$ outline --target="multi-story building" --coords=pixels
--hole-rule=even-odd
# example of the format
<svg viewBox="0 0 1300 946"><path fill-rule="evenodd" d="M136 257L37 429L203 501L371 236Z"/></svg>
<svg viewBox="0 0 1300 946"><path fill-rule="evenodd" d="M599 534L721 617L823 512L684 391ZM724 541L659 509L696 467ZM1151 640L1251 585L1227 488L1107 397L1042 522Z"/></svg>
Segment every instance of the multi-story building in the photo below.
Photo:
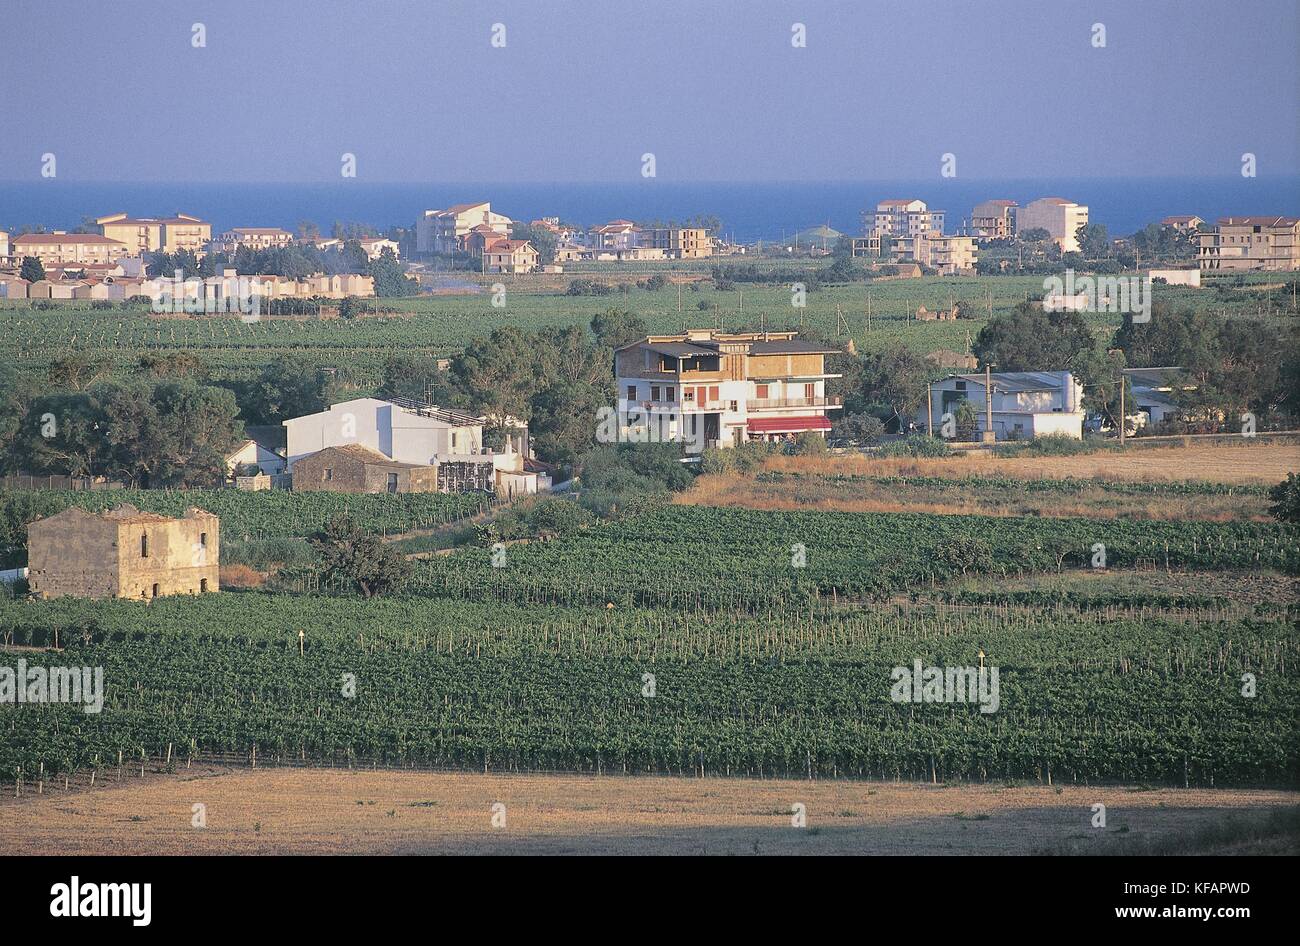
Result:
<svg viewBox="0 0 1300 946"><path fill-rule="evenodd" d="M590 228L587 233L587 245L594 250L625 250L637 246L640 232L634 222L620 219L606 224Z"/></svg>
<svg viewBox="0 0 1300 946"><path fill-rule="evenodd" d="M944 229L945 212L941 210L930 210L924 201L917 199L891 199L879 202L874 212L864 212L862 216L864 234L870 236L906 237L931 232L942 234Z"/></svg>
<svg viewBox="0 0 1300 946"><path fill-rule="evenodd" d="M909 237L899 238L894 242L892 250L897 262L914 262L933 269L944 275L963 275L973 273L978 257L974 237L924 233Z"/></svg>
<svg viewBox="0 0 1300 946"><path fill-rule="evenodd" d="M178 213L169 218L133 218L124 213L116 213L97 218L96 222L102 235L126 244L131 255L161 251L171 254L187 249L201 256L212 239L210 223L189 214Z"/></svg>
<svg viewBox="0 0 1300 946"><path fill-rule="evenodd" d="M529 241L504 239L499 239L486 245L483 254L483 271L487 273L508 273L517 274L533 272L539 264L540 257L538 252Z"/></svg>
<svg viewBox="0 0 1300 946"><path fill-rule="evenodd" d="M6 231L0 229L0 261L8 258L10 254L10 234Z"/></svg>
<svg viewBox="0 0 1300 946"><path fill-rule="evenodd" d="M1161 220L1161 226L1171 228L1180 231L1196 231L1205 221L1197 215L1174 215L1166 217Z"/></svg>
<svg viewBox="0 0 1300 946"><path fill-rule="evenodd" d="M480 225L486 225L502 237L508 237L512 220L507 216L492 212L490 202L457 204L444 210L426 210L416 225L416 252L446 255L466 251L464 240L472 229Z"/></svg>
<svg viewBox="0 0 1300 946"><path fill-rule="evenodd" d="M431 482L443 493L483 488L513 495L538 492L538 474L525 471L524 462L528 452L526 428L517 422L511 425L524 428L517 450L511 437L502 452L483 448L484 417L406 399L360 398L332 405L328 410L285 421L288 467L294 478L293 487L344 492L421 491ZM327 449L355 446L371 452L329 453L322 460L309 459ZM299 463L308 461L300 482ZM336 481L334 471L346 469ZM348 462L332 463L337 456Z"/></svg>
<svg viewBox="0 0 1300 946"><path fill-rule="evenodd" d="M747 440L780 440L805 431L827 432L831 426L829 412L842 409L842 399L825 395L826 381L840 376L825 371L825 356L835 350L797 338L795 332L728 333L703 328L674 335L649 336L615 350L618 398L616 406L619 439L681 442L688 445L730 447Z"/></svg>
<svg viewBox="0 0 1300 946"><path fill-rule="evenodd" d="M36 257L44 264L81 263L110 263L128 254L128 247L121 242L98 234L66 233L60 230L52 233L24 234L12 240L12 252L15 257Z"/></svg>
<svg viewBox="0 0 1300 946"><path fill-rule="evenodd" d="M29 588L36 597L73 597L151 599L166 595L211 593L219 589L219 518L197 507L187 508L182 518L171 518L125 505L96 514L75 506L31 523L28 530Z"/></svg>
<svg viewBox="0 0 1300 946"><path fill-rule="evenodd" d="M1016 233L1018 204L1015 200L993 199L978 204L973 208L970 223L966 230L967 235L980 239L1011 239Z"/></svg>
<svg viewBox="0 0 1300 946"><path fill-rule="evenodd" d="M293 234L280 228L238 227L225 232L216 238L213 245L215 249L232 254L242 245L255 250L287 247L294 242Z"/></svg>
<svg viewBox="0 0 1300 946"><path fill-rule="evenodd" d="M1300 269L1300 218L1280 216L1243 216L1218 218L1217 226L1199 234L1199 265L1201 270L1245 271L1250 270L1283 271Z"/></svg>
<svg viewBox="0 0 1300 946"><path fill-rule="evenodd" d="M637 247L664 250L666 257L684 259L710 257L713 253L713 242L706 228L650 228L640 230L636 242Z"/></svg>
<svg viewBox="0 0 1300 946"><path fill-rule="evenodd" d="M1076 252L1080 249L1077 237L1077 230L1088 223L1088 207L1057 197L1044 197L1031 202L1016 212L1016 231L1021 234L1034 229L1045 229L1063 252Z"/></svg>

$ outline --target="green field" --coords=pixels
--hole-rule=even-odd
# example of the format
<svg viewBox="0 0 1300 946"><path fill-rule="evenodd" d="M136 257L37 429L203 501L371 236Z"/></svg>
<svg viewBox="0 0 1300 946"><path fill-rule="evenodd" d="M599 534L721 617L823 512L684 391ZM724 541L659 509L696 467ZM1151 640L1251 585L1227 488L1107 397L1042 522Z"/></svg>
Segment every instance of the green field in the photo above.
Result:
<svg viewBox="0 0 1300 946"><path fill-rule="evenodd" d="M493 308L490 293L377 300L400 313L345 321L333 318L269 318L248 325L233 316L156 318L143 311L91 310L85 303L70 303L45 312L21 302L0 303L0 356L29 371L42 372L52 360L73 350L108 355L124 368L145 352L187 350L200 354L215 379L247 379L280 354L301 354L339 370L343 379L364 390L378 385L383 361L395 350L421 351L443 356L455 355L472 339L507 325L529 330L550 326L587 325L593 316L612 307L638 312L654 332L674 332L686 325L783 329L815 328L831 337L851 337L862 352L902 343L923 353L942 348L963 352L991 313L1004 313L1027 298L1042 298L1042 276L897 278L809 291L804 309L792 308L790 291L784 286L738 283L733 291L682 288L680 313L675 287L654 291L638 289L601 297L571 297L557 291L538 292L529 276L507 279L506 307ZM1231 314L1268 315L1269 307L1248 285L1240 290L1228 280L1215 280L1222 290L1155 286L1155 300ZM931 310L943 308L960 301L974 317L954 322L917 322L910 317L922 305ZM1087 317L1099 333L1119 325L1119 315L1101 314Z"/></svg>
<svg viewBox="0 0 1300 946"><path fill-rule="evenodd" d="M9 652L3 661L106 668L107 704L99 715L64 705L0 706L0 779L112 765L127 760L229 753L341 763L368 761L497 770L567 770L963 780L1117 781L1207 785L1297 784L1300 643L1286 603L1232 602L1230 582L1213 601L1185 592L1137 597L1131 587L1095 588L1083 601L1037 592L983 601L969 588L960 608L946 603L948 583L970 581L932 561L937 544L958 535L984 537L994 553L985 576L998 584L1057 572L1059 546L1087 555L1092 541L1107 542L1115 575L1143 576L1130 565L1295 575L1300 538L1293 527L737 511L672 507L543 542L507 547L504 567L492 568L485 548L426 562L405 595L366 602L347 596L262 591L137 601L0 602L2 643L64 650ZM999 709L987 715L968 703L897 703L889 695L893 667L975 665L981 650L1000 673ZM791 567L790 549L806 545L807 568ZM1257 679L1256 696L1241 695L1247 672Z"/></svg>

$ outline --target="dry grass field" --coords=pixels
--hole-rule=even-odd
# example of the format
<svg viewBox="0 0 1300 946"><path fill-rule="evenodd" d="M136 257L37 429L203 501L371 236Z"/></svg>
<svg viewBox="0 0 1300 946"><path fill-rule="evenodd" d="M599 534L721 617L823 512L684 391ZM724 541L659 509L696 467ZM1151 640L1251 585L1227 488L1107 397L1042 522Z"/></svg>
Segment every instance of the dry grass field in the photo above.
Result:
<svg viewBox="0 0 1300 946"><path fill-rule="evenodd" d="M1108 450L1072 456L996 458L976 451L955 457L933 459L846 457L773 457L766 462L769 469L792 472L885 475L964 476L1007 476L1025 478L1089 478L1120 481L1195 481L1272 485L1285 478L1287 472L1300 472L1300 444L1276 442L1244 443L1171 447L1136 447L1121 451Z"/></svg>
<svg viewBox="0 0 1300 946"><path fill-rule="evenodd" d="M943 515L1046 516L1208 521L1269 520L1267 501L1254 494L1123 494L1104 489L1105 483L1202 481L1234 485L1273 485L1300 468L1300 444L1254 444L1243 445L1146 448L1059 457L991 457L976 451L949 458L874 458L863 456L776 456L764 461L763 470L794 475L768 482L742 472L699 476L690 489L674 498L678 503L774 510L819 510L873 513L917 512ZM837 478L842 477L937 477L959 484L965 479L979 477L1033 480L1069 478L1096 481L1098 485L1065 492L1047 492L972 484L970 489L939 489L929 486Z"/></svg>
<svg viewBox="0 0 1300 946"><path fill-rule="evenodd" d="M1081 853L1297 853L1296 815L1300 792L940 784L778 781L304 770L237 770L212 767L76 792L0 800L0 849L12 854L966 854ZM1091 827L1094 803L1107 806L1107 827ZM806 828L791 826L793 804L806 809ZM195 804L206 805L206 828L192 827ZM493 827L493 805L504 805L505 825Z"/></svg>

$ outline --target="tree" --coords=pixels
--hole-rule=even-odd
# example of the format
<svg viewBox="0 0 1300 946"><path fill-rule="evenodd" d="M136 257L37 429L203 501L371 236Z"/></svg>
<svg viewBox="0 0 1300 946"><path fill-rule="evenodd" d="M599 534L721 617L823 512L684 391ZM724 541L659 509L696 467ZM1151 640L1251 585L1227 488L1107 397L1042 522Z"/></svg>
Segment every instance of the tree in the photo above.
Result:
<svg viewBox="0 0 1300 946"><path fill-rule="evenodd" d="M980 538L969 536L955 536L939 543L935 550L935 558L950 569L959 569L963 577L969 570L988 571L993 567L992 551L988 542Z"/></svg>
<svg viewBox="0 0 1300 946"><path fill-rule="evenodd" d="M46 279L46 273L42 262L39 258L30 256L24 256L21 263L20 274L21 278L30 283L32 283Z"/></svg>
<svg viewBox="0 0 1300 946"><path fill-rule="evenodd" d="M113 367L111 359L103 355L91 355L78 352L72 352L52 360L47 371L47 376L50 386L55 389L70 389L76 391L82 391L110 375Z"/></svg>
<svg viewBox="0 0 1300 946"><path fill-rule="evenodd" d="M301 356L281 356L264 367L258 377L243 391L240 399L246 422L258 424L280 424L285 420L324 410L328 405L329 377L319 366Z"/></svg>
<svg viewBox="0 0 1300 946"><path fill-rule="evenodd" d="M1084 258L1095 259L1109 255L1110 249L1110 242L1106 225L1099 223L1089 223L1078 226L1076 233L1076 238L1079 244L1080 252Z"/></svg>
<svg viewBox="0 0 1300 946"><path fill-rule="evenodd" d="M1268 495L1273 504L1270 508L1270 512L1278 521L1296 524L1300 522L1300 478L1294 473L1288 473L1286 479L1270 489Z"/></svg>
<svg viewBox="0 0 1300 946"><path fill-rule="evenodd" d="M845 440L860 446L868 446L876 444L885 432L884 425L880 419L872 415L863 413L854 413L843 416L832 425L831 437Z"/></svg>
<svg viewBox="0 0 1300 946"><path fill-rule="evenodd" d="M206 365L198 356L188 351L170 352L151 351L143 354L139 357L135 366L135 373L157 380L167 378L187 378L200 379L206 375Z"/></svg>
<svg viewBox="0 0 1300 946"><path fill-rule="evenodd" d="M864 357L862 396L865 404L884 404L898 421L900 429L906 426L926 402L926 389L932 367L921 354L903 346L895 346Z"/></svg>
<svg viewBox="0 0 1300 946"><path fill-rule="evenodd" d="M389 356L383 368L383 380L377 394L381 399L398 397L443 404L454 401L452 385L447 371L439 368L437 357L429 354L410 352L402 352Z"/></svg>
<svg viewBox="0 0 1300 946"><path fill-rule="evenodd" d="M600 392L589 385L576 383L557 383L544 389L532 398L530 429L533 445L540 455L552 462L567 464L594 445L598 410L609 403Z"/></svg>
<svg viewBox="0 0 1300 946"><path fill-rule="evenodd" d="M539 255L539 264L546 265L554 262L557 243L557 236L549 230L530 226L520 223L515 223L511 229L511 238L517 240L524 240L530 242Z"/></svg>
<svg viewBox="0 0 1300 946"><path fill-rule="evenodd" d="M323 575L329 581L337 580L349 583L367 599L380 595L403 584L411 575L411 566L400 551L376 536L363 532L352 517L345 513L333 517L323 530L309 537L309 541L320 557Z"/></svg>
<svg viewBox="0 0 1300 946"><path fill-rule="evenodd" d="M374 278L374 288L376 297L396 297L413 295L417 288L417 284L405 276L405 268L389 247L384 247L378 258L369 262L369 275Z"/></svg>
<svg viewBox="0 0 1300 946"><path fill-rule="evenodd" d="M1041 308L1028 303L1020 303L1009 313L996 316L982 328L971 347L981 366L995 365L999 371L1047 371L1070 370L1080 353L1091 350L1094 345L1093 337L1082 315L1073 311L1044 312Z"/></svg>

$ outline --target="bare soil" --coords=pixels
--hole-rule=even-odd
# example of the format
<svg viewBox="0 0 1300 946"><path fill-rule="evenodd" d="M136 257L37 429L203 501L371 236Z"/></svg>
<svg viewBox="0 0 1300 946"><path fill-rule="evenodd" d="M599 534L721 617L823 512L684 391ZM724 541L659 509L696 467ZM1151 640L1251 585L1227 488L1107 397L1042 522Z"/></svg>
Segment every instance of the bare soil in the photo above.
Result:
<svg viewBox="0 0 1300 946"><path fill-rule="evenodd" d="M1293 820L1300 792L1067 786L933 785L906 783L512 775L287 769L251 770L213 766L80 791L0 800L0 850L13 854L949 854L1124 853L1135 851L1297 853L1295 826L1278 828L1278 821ZM1094 804L1106 805L1107 825L1092 828ZM806 827L792 825L795 805L805 806ZM194 827L196 805L202 805L207 827Z"/></svg>

